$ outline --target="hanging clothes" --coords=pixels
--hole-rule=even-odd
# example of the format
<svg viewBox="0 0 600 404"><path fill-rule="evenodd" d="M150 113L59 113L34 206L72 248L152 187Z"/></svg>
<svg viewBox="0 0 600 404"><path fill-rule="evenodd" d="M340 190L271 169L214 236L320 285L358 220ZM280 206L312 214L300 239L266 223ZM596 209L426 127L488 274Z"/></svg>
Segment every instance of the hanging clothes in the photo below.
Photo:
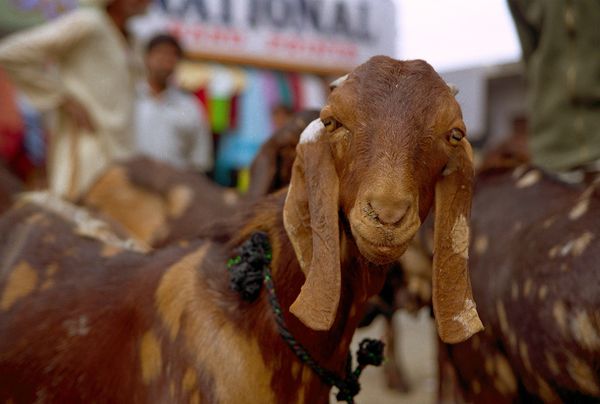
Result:
<svg viewBox="0 0 600 404"><path fill-rule="evenodd" d="M229 172L249 166L261 145L270 133L270 109L264 93L265 81L265 74L259 70L250 68L246 72L246 87L240 98L239 124L237 130L229 132L222 138L218 153L215 179L225 185L231 185Z"/></svg>
<svg viewBox="0 0 600 404"><path fill-rule="evenodd" d="M293 107L293 100L292 89L291 89L287 78L285 73L281 72L276 72L275 75L276 75L277 83L279 91L281 103L282 104L288 107Z"/></svg>
<svg viewBox="0 0 600 404"><path fill-rule="evenodd" d="M290 88L292 97L292 104L289 106L295 111L301 111L303 104L303 91L302 87L301 78L298 73L288 73L287 76L289 88Z"/></svg>
<svg viewBox="0 0 600 404"><path fill-rule="evenodd" d="M230 69L222 66L214 65L213 72L208 88L210 118L213 132L222 133L228 130L230 119L231 99L234 93L235 87L235 81Z"/></svg>
<svg viewBox="0 0 600 404"><path fill-rule="evenodd" d="M42 167L46 162L47 142L42 115L39 112L28 100L24 95L20 94L18 98L18 104L24 123L24 134L23 145L24 151L29 161L36 167Z"/></svg>

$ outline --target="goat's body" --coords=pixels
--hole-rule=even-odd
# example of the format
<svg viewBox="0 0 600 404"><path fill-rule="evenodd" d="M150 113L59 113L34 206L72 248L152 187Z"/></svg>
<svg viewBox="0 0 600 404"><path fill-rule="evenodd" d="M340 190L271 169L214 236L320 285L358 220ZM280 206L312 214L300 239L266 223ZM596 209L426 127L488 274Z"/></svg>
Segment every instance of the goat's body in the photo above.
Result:
<svg viewBox="0 0 600 404"><path fill-rule="evenodd" d="M141 389L139 343L145 331L151 329L154 319L154 291L163 271L176 261L182 254L175 248L148 257L123 250L109 260L110 251L117 253L114 249L94 240L80 239L63 219L37 211L36 207L27 207L3 218L1 229L12 228L10 232L2 232L2 277L0 284L2 295L2 320L0 325L0 398L4 401L12 399L18 402L32 402L39 398L55 402L94 401L100 397L108 402L146 401L151 397Z"/></svg>
<svg viewBox="0 0 600 404"><path fill-rule="evenodd" d="M191 238L202 232L200 228L203 224L215 218L228 217L239 207L237 192L217 185L204 176L193 172L175 168L167 164L144 157L138 157L114 165L105 172L84 196L81 202L87 207L100 212L124 226L134 237L152 246L161 246L176 241Z"/></svg>
<svg viewBox="0 0 600 404"><path fill-rule="evenodd" d="M514 173L480 176L473 202L472 224L471 277L473 290L486 331L468 342L453 346L443 345L442 354L455 370L465 400L479 402L528 402L535 397L546 402L597 402L600 397L600 274L598 267L600 251L597 231L600 227L600 198L597 190L561 183L534 169Z"/></svg>
<svg viewBox="0 0 600 404"><path fill-rule="evenodd" d="M145 255L121 249L76 235L70 222L31 205L13 209L0 222L0 229L12 229L0 233L1 280L0 359L0 400L13 400L19 403L44 399L48 402L234 402L238 403L299 402L326 402L329 390L308 367L302 365L278 334L265 291L254 303L243 302L237 293L230 290L226 263L233 253L229 247L208 241L187 242ZM276 209L259 220L274 236L274 279L282 307L289 307L302 282L302 276L296 260L288 241ZM350 338L339 341L347 332L345 324L335 338L323 343L314 337L323 333L305 331L306 348L326 365L341 373ZM287 315L290 329L298 330L303 326L292 316ZM352 314L348 327L356 327L359 312ZM276 204L281 208L282 196L275 196Z"/></svg>

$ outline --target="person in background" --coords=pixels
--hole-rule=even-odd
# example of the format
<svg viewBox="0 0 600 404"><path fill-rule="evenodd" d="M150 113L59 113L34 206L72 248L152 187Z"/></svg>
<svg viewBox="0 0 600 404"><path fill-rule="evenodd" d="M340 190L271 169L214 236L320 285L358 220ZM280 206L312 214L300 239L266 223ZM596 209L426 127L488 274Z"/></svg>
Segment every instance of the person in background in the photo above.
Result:
<svg viewBox="0 0 600 404"><path fill-rule="evenodd" d="M514 19L521 44L526 70L529 111L529 143L534 163L550 171L563 172L574 170L591 173L600 172L600 30L598 26L600 19L600 0L507 0Z"/></svg>
<svg viewBox="0 0 600 404"><path fill-rule="evenodd" d="M77 199L112 160L128 157L133 151L133 111L135 98L133 57L126 28L129 18L145 12L150 0L82 0L82 6L40 26L10 36L0 43L0 65L39 111L49 113L50 123L49 147L47 163L49 188L54 193L73 200Z"/></svg>
<svg viewBox="0 0 600 404"><path fill-rule="evenodd" d="M293 108L292 108L285 104L281 103L272 107L271 112L271 120L273 128L273 132L276 131L285 125L289 119L293 116L294 112Z"/></svg>
<svg viewBox="0 0 600 404"><path fill-rule="evenodd" d="M176 88L171 81L174 71L183 54L182 49L175 37L167 34L160 34L149 40L146 48L145 61L147 72L147 78L139 87L136 108L136 142L138 152L184 169L191 169L195 171L206 172L212 169L213 163L212 137L200 104L191 96Z"/></svg>

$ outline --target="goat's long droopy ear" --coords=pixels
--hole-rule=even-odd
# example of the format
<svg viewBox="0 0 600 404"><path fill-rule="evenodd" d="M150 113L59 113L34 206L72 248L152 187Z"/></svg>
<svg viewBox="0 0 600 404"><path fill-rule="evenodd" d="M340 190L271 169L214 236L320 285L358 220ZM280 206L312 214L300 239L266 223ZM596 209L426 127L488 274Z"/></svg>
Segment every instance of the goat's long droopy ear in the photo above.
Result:
<svg viewBox="0 0 600 404"><path fill-rule="evenodd" d="M435 196L435 219L433 273L432 283L433 289L433 305L439 336L445 343L457 343L467 339L477 332L482 330L483 326L478 316L473 298L468 270L469 225L473 180L472 150L467 140L463 139L453 152L442 178L436 183Z"/></svg>
<svg viewBox="0 0 600 404"><path fill-rule="evenodd" d="M293 168L291 181L284 207L284 225L306 279L297 298L290 307L290 312L300 319L305 325L315 330L329 330L335 319L340 298L341 279L340 268L338 217L338 179L329 145L324 135L325 129L321 121L316 119L302 133Z"/></svg>

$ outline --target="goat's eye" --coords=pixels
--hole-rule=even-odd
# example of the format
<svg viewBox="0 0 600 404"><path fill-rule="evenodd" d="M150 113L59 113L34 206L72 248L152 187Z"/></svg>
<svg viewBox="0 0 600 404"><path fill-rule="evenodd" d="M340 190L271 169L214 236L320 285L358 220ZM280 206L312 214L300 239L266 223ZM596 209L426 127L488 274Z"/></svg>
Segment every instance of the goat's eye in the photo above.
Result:
<svg viewBox="0 0 600 404"><path fill-rule="evenodd" d="M322 120L322 122L326 129L329 133L333 132L337 129L342 126L338 121L333 118L326 118Z"/></svg>
<svg viewBox="0 0 600 404"><path fill-rule="evenodd" d="M464 137L464 133L461 130L457 129L453 129L450 131L449 140L450 144L454 146L457 146Z"/></svg>

